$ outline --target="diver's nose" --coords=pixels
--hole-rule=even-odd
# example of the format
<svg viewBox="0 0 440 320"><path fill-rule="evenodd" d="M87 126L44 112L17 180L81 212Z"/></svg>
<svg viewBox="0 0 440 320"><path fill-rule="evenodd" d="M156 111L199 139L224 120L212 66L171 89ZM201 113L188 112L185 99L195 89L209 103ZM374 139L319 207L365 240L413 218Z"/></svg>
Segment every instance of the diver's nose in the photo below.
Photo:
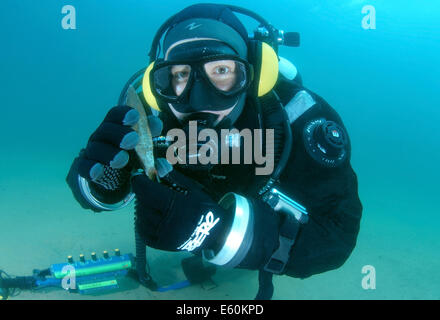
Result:
<svg viewBox="0 0 440 320"><path fill-rule="evenodd" d="M197 112L205 110L210 110L212 106L212 102L210 98L210 87L199 77L201 76L197 76L194 80L193 85L189 94L189 103L192 108L192 112Z"/></svg>

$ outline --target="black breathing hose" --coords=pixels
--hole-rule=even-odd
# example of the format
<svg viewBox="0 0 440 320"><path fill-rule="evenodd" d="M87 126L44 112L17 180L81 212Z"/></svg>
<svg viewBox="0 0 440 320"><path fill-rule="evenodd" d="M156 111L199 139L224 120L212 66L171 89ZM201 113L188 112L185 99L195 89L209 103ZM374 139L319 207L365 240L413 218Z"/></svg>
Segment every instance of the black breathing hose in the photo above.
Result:
<svg viewBox="0 0 440 320"><path fill-rule="evenodd" d="M282 112L283 116L284 138L284 147L277 166L275 169L271 178L276 181L277 180L278 180L287 163L289 159L292 148L292 143L293 139L292 136L292 132L289 119L286 112L283 107ZM278 101L280 100L279 99L275 92L274 93L277 97Z"/></svg>
<svg viewBox="0 0 440 320"><path fill-rule="evenodd" d="M128 89L135 81L137 79L142 75L145 73L146 68L142 68L130 77L130 78L126 83L121 91L118 101L118 105L124 105L126 97L126 93Z"/></svg>
<svg viewBox="0 0 440 320"><path fill-rule="evenodd" d="M136 271L138 278L139 282L151 290L156 291L158 287L154 281L149 273L149 269L146 254L146 245L145 241L142 237L138 232L135 225L135 241L136 263ZM136 211L138 210L136 204Z"/></svg>
<svg viewBox="0 0 440 320"><path fill-rule="evenodd" d="M275 168L268 181L258 192L259 196L265 194L279 178L282 172L286 166L289 159L292 147L292 133L289 120L287 114L282 106L280 99L276 92L272 90L273 97L267 97L268 101L263 100L264 106L260 109L262 113L264 122L263 124L264 128L274 128L274 160ZM277 102L276 104L272 103L274 98Z"/></svg>

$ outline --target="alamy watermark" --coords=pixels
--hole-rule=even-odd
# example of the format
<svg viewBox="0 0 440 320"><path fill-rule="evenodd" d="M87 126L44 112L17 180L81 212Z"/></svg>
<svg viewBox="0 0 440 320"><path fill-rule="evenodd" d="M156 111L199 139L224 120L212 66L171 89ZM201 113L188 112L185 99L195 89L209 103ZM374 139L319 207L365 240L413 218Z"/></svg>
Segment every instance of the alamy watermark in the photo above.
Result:
<svg viewBox="0 0 440 320"><path fill-rule="evenodd" d="M62 288L66 290L75 290L76 288L76 276L75 267L71 265L66 265L61 269L62 274L66 274L62 279L61 284Z"/></svg>
<svg viewBox="0 0 440 320"><path fill-rule="evenodd" d="M71 29L75 30L76 28L76 10L74 6L70 5L66 5L62 7L61 12L64 15L61 21L61 24L62 28L66 30Z"/></svg>
<svg viewBox="0 0 440 320"><path fill-rule="evenodd" d="M366 265L362 267L362 274L366 274L363 276L361 284L363 289L366 290L375 290L376 288L376 270L374 266L370 265Z"/></svg>
<svg viewBox="0 0 440 320"><path fill-rule="evenodd" d="M169 130L167 134L167 139L174 141L168 148L166 152L166 158L170 164L174 165L178 163L194 165L199 164L203 165L214 164L250 164L254 163L260 166L255 168L255 175L270 175L274 169L274 129L265 129L265 142L263 143L263 129L243 129L239 131L236 129L220 129L220 137L216 130L207 128L198 131L197 126L197 121L189 121L189 130L185 130L177 128Z"/></svg>
<svg viewBox="0 0 440 320"><path fill-rule="evenodd" d="M366 30L372 30L376 29L376 10L374 6L370 5L365 5L362 9L362 14L366 15L362 18L362 28Z"/></svg>

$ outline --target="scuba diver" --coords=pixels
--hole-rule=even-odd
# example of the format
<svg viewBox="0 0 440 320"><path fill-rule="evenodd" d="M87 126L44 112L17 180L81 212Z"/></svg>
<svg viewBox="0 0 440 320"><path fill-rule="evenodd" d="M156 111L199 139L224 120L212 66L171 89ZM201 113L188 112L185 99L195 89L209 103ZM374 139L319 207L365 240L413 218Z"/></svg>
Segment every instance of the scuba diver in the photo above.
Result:
<svg viewBox="0 0 440 320"><path fill-rule="evenodd" d="M260 287L256 299L270 299L273 293L272 274L303 278L338 268L344 264L355 247L360 225L362 206L359 198L357 177L350 164L351 147L347 131L338 113L321 97L303 86L301 77L292 63L278 55L278 45L299 46L299 34L278 30L256 13L236 6L212 4L197 4L188 7L168 19L158 31L151 46L149 66L131 78L137 80L140 98L144 104L153 138L157 177L152 179L142 172L135 149L140 139L133 127L139 120L139 112L126 104L126 86L116 107L112 108L73 163L67 177L67 182L81 207L97 212L120 209L135 199L135 232L137 241L156 249L170 251L189 251L212 265L258 270ZM176 128L188 134L195 123L197 132L209 128L220 135L221 130L272 129L272 147L263 146L267 156L273 153L274 169L269 174L257 175L255 169L260 165L254 161L243 163L169 163L167 153L172 145L167 133ZM258 28L250 35L236 14L248 15L259 22ZM245 153L246 146L241 136L234 140L232 133L228 138L227 148L238 148L241 156ZM189 139L183 151L187 159L200 154L191 151ZM197 141L196 150L204 146Z"/></svg>

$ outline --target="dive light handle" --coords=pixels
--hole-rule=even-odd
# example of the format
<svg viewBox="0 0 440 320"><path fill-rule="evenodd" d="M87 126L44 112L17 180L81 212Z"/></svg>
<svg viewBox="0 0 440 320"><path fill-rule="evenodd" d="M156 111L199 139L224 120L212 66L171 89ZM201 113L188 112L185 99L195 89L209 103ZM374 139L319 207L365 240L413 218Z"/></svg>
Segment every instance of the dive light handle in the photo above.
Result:
<svg viewBox="0 0 440 320"><path fill-rule="evenodd" d="M285 214L292 215L300 224L304 224L308 222L309 216L308 218L308 213L305 207L304 207L282 192L275 188L273 188L264 195L263 199L274 211L279 212Z"/></svg>
<svg viewBox="0 0 440 320"><path fill-rule="evenodd" d="M2 282L2 288L13 289L11 288L24 289L31 289L35 287L35 278L32 276L19 276L21 277L16 277L8 279L3 279Z"/></svg>

